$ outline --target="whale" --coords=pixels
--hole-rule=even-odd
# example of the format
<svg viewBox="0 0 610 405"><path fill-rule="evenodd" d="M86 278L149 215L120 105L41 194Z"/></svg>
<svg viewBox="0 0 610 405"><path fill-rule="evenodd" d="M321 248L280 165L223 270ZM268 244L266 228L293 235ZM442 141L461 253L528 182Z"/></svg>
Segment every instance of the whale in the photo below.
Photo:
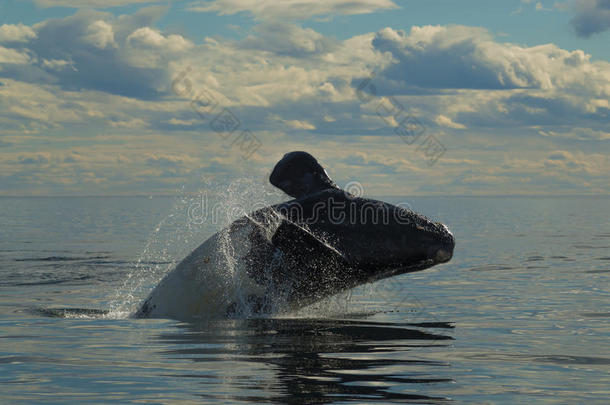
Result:
<svg viewBox="0 0 610 405"><path fill-rule="evenodd" d="M363 197L338 187L318 161L308 152L296 151L285 154L275 166L269 178L270 183L290 196L291 200L256 210L238 219L203 242L164 277L140 305L134 315L138 318L168 318L188 321L213 317L244 316L290 312L361 285L407 273L419 271L447 262L452 258L456 239L447 227L403 206Z"/></svg>

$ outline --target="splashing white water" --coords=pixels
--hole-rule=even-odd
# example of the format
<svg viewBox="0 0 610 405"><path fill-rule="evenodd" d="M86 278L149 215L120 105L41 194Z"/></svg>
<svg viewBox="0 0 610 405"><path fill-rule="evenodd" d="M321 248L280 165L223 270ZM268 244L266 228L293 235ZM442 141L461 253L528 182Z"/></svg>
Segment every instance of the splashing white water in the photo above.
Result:
<svg viewBox="0 0 610 405"><path fill-rule="evenodd" d="M281 196L276 190L261 186L260 182L247 178L242 178L223 186L213 184L210 180L202 179L203 186L195 192L189 192L184 187L179 191L167 216L159 222L149 237L144 248L137 261L134 269L127 274L123 282L110 299L109 311L104 317L115 318L125 318L133 314L150 291L157 284L191 251L214 233L230 225L233 221L254 211L277 201ZM214 269L214 275L199 273L198 277L213 277L215 282L210 283L210 288L222 289L237 298L238 305L247 302L246 288L242 285L245 279L243 266L239 266L236 245L239 241L233 241L228 232L221 232L218 254L223 257L222 265ZM193 206L200 210L194 215Z"/></svg>

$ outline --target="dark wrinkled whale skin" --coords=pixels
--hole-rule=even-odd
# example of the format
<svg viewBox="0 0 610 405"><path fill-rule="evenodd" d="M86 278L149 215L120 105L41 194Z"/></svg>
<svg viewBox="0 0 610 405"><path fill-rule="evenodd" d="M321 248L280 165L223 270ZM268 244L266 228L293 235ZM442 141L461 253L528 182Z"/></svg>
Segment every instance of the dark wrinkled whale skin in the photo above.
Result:
<svg viewBox="0 0 610 405"><path fill-rule="evenodd" d="M454 238L448 228L411 211L377 200L353 197L337 188L325 190L269 208L283 219L266 250L273 253L279 250L284 257L284 265L271 272L266 272L268 260L254 260L250 271L251 277L276 291L281 290L284 286L291 291L285 293L300 307L362 284L405 273L419 271L450 260L454 247ZM270 215L266 209L252 214L252 218ZM265 242L259 241L253 255L259 255Z"/></svg>

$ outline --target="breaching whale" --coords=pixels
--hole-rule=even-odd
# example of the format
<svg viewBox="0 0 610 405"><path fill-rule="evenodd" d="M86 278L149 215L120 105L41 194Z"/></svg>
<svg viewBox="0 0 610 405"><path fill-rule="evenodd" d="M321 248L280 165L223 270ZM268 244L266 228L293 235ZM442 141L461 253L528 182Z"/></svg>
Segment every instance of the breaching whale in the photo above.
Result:
<svg viewBox="0 0 610 405"><path fill-rule="evenodd" d="M134 316L188 320L244 313L266 313L298 309L327 297L363 284L405 273L419 271L450 260L454 247L454 237L447 227L405 208L380 201L355 196L337 187L314 157L305 152L292 152L285 155L276 165L270 176L269 182L295 199L258 210L237 220L205 241L165 276L140 306Z"/></svg>

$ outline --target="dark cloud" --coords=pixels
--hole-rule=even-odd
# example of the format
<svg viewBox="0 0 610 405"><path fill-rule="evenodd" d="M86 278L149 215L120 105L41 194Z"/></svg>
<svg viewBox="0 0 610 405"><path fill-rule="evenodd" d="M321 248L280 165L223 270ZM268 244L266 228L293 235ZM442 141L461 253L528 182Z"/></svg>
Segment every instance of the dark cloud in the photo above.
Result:
<svg viewBox="0 0 610 405"><path fill-rule="evenodd" d="M392 88L398 85L405 88L416 86L424 89L435 88L503 89L528 86L527 76L521 83L503 76L482 54L484 42L490 38L484 30L471 27L454 27L449 29L438 27L415 27L410 34L388 28L378 32L372 42L373 47L380 52L389 52L397 62L384 70L382 78L386 81L385 86Z"/></svg>
<svg viewBox="0 0 610 405"><path fill-rule="evenodd" d="M497 90L530 89L561 90L603 98L607 82L606 74L607 64L590 62L590 56L581 50L569 51L552 44L529 47L495 41L485 29L465 26L414 26L408 34L403 31L386 28L376 33L371 45L378 51L391 56L393 62L375 75L375 85L379 94L432 94L454 89Z"/></svg>
<svg viewBox="0 0 610 405"><path fill-rule="evenodd" d="M486 30L480 27L454 26L432 26L412 27L409 33L403 31L386 28L376 33L372 41L374 49L392 57L394 61L376 75L375 82L379 93L401 94L427 94L454 89L497 90L524 89L550 89L558 87L566 87L576 80L572 77L588 75L587 66L591 65L590 56L579 50L573 51L564 50L552 44L529 47L525 47L509 43L496 42Z"/></svg>
<svg viewBox="0 0 610 405"><path fill-rule="evenodd" d="M610 0L577 0L575 7L576 15L570 22L575 31L578 36L586 38L590 37L595 34L603 32L610 29Z"/></svg>
<svg viewBox="0 0 610 405"><path fill-rule="evenodd" d="M30 164L35 165L45 164L50 162L49 158L47 156L40 154L36 155L26 156L19 156L18 158L18 162L19 164L30 165Z"/></svg>
<svg viewBox="0 0 610 405"><path fill-rule="evenodd" d="M85 89L94 90L144 99L156 98L159 94L159 89L164 87L168 80L165 60L157 66L140 66L130 60L131 53L138 51L129 48L127 37L137 29L151 25L164 13L165 7L147 7L131 15L116 17L109 13L90 10L84 10L68 17L48 20L33 27L37 36L26 43L19 44L23 49L32 54L33 64L6 66L3 70L3 76L33 83L57 84L66 90L77 91Z"/></svg>

